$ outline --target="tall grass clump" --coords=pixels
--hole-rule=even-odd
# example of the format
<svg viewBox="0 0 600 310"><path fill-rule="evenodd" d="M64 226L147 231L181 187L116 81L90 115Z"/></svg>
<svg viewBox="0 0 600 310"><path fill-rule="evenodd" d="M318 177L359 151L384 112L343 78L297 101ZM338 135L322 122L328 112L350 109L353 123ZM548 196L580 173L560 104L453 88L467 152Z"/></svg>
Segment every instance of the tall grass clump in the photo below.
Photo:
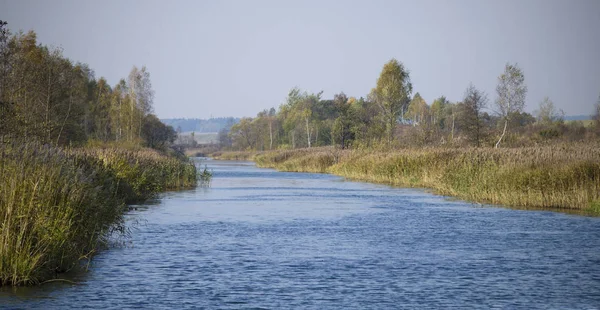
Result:
<svg viewBox="0 0 600 310"><path fill-rule="evenodd" d="M40 283L79 266L81 260L89 259L105 244L112 233L125 233L123 217L124 203L153 197L158 191L196 186L196 168L189 162L163 155L155 151L143 149L136 151L112 149L81 149L65 150L36 143L11 143L0 144L0 285L28 285Z"/></svg>
<svg viewBox="0 0 600 310"><path fill-rule="evenodd" d="M30 143L1 148L0 156L0 281L2 285L21 285L34 284L53 277L58 273L70 270L82 259L90 257L112 230L123 230L123 224L121 202L117 194L117 182L110 172L101 168L99 161L73 156L59 149Z"/></svg>
<svg viewBox="0 0 600 310"><path fill-rule="evenodd" d="M260 167L270 167L286 171L327 172L358 180L411 187L422 187L434 189L437 193L454 196L472 201L528 208L557 208L592 211L598 208L600 200L600 148L593 145L571 144L558 146L504 149L482 148L466 148L462 149L436 148L408 149L388 151L350 150L339 150L331 148L318 148L284 151L275 151L257 155L254 159Z"/></svg>
<svg viewBox="0 0 600 310"><path fill-rule="evenodd" d="M168 156L152 149L145 149L133 150L108 147L110 148L92 148L76 149L71 152L80 156L97 159L102 163L103 167L111 171L115 176L119 184L119 195L124 198L126 202L130 203L154 197L159 192L183 188L190 188L196 186L197 180L197 173L196 168L192 162L185 158L178 158L174 156Z"/></svg>

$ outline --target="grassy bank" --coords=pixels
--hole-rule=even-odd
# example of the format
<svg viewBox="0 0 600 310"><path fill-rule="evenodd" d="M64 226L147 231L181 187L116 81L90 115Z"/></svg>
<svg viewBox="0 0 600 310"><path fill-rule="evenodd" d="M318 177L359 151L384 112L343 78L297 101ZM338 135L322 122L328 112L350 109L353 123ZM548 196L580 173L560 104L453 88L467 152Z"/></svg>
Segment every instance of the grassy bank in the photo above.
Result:
<svg viewBox="0 0 600 310"><path fill-rule="evenodd" d="M225 153L218 157L222 159L252 159L261 167L269 167L287 171L331 173L357 180L409 187L421 187L433 189L436 193L457 197L471 201L527 208L554 208L589 211L596 213L600 210L600 147L576 144L561 146L553 146L537 148L494 149L489 148L449 149L440 148L399 150L393 151L339 150L331 148L317 148L257 153L247 152Z"/></svg>
<svg viewBox="0 0 600 310"><path fill-rule="evenodd" d="M160 191L194 186L196 182L196 169L190 162L165 155L150 149L126 150L114 148L90 148L66 150L33 143L0 144L0 285L31 285L55 278L58 273L65 272L79 266L81 260L90 259L99 248L105 245L110 234L114 232L124 232L123 220L124 204L153 197Z"/></svg>

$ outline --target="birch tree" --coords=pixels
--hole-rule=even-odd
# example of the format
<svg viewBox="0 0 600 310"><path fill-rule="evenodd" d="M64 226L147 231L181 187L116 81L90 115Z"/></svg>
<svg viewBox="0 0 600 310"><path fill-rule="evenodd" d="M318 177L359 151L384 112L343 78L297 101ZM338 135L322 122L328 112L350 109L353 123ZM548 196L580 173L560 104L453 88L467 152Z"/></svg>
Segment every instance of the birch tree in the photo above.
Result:
<svg viewBox="0 0 600 310"><path fill-rule="evenodd" d="M385 64L377 81L376 87L373 91L374 97L381 109L386 125L388 145L392 143L394 129L395 129L398 117L405 111L412 92L412 85L410 81L409 72L402 63L397 61L395 58Z"/></svg>
<svg viewBox="0 0 600 310"><path fill-rule="evenodd" d="M495 146L496 148L499 146L507 131L508 124L512 115L516 113L521 113L524 108L527 91L527 86L525 85L524 74L517 64L513 65L508 63L505 66L505 72L498 77L498 83L496 90L498 96L495 102L502 120L504 121L504 124L502 132Z"/></svg>
<svg viewBox="0 0 600 310"><path fill-rule="evenodd" d="M144 65L141 70L134 65L128 77L128 83L130 99L130 127L132 130L130 140L133 140L133 135L137 130L138 137L141 137L141 132L143 120L146 116L152 112L153 108L154 91L152 89L150 78L150 74Z"/></svg>

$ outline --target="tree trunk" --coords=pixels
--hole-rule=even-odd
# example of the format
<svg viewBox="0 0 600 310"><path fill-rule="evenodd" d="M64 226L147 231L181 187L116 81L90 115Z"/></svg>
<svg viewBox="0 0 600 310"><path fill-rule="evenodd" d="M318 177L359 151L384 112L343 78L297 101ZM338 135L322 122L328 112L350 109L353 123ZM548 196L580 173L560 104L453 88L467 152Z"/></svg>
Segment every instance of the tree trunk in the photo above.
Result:
<svg viewBox="0 0 600 310"><path fill-rule="evenodd" d="M309 125L309 119L307 118L305 118L306 127L307 135L308 148L312 147L311 146L310 132Z"/></svg>
<svg viewBox="0 0 600 310"><path fill-rule="evenodd" d="M344 149L345 149L345 132L344 127L342 124L341 137L341 148Z"/></svg>
<svg viewBox="0 0 600 310"><path fill-rule="evenodd" d="M453 112L452 115L452 122L451 137L452 141L454 140L454 136L455 122L455 116Z"/></svg>
<svg viewBox="0 0 600 310"><path fill-rule="evenodd" d="M119 93L119 124L117 141L120 141L122 138L122 104L122 100Z"/></svg>
<svg viewBox="0 0 600 310"><path fill-rule="evenodd" d="M44 128L46 132L46 141L50 141L50 134L49 115L51 96L51 69L49 69L48 76L47 96L46 105Z"/></svg>
<svg viewBox="0 0 600 310"><path fill-rule="evenodd" d="M388 123L389 128L388 137L388 146L391 146L392 139L393 135L393 131L394 117L393 111L390 111L389 120L389 125Z"/></svg>
<svg viewBox="0 0 600 310"><path fill-rule="evenodd" d="M319 131L319 127L317 123L316 128L315 142L315 146L317 147L319 146L318 141Z"/></svg>
<svg viewBox="0 0 600 310"><path fill-rule="evenodd" d="M56 143L58 145L64 128L68 119L69 118L72 105L72 94L70 94L69 98L69 102L68 109L66 115L66 116L63 122L57 138Z"/></svg>
<svg viewBox="0 0 600 310"><path fill-rule="evenodd" d="M269 124L270 141L270 150L272 150L273 141L272 126L272 121L270 121Z"/></svg>
<svg viewBox="0 0 600 310"><path fill-rule="evenodd" d="M505 122L503 131L499 139L495 145L495 149L496 147L497 149L502 140L505 134L507 129L507 125L508 119L505 119Z"/></svg>

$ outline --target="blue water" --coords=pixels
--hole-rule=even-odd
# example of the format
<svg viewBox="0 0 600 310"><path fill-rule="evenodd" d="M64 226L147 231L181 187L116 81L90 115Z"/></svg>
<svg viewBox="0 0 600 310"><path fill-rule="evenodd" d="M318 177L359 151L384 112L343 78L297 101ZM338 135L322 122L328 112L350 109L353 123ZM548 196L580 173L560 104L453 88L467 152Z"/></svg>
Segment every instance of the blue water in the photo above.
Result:
<svg viewBox="0 0 600 310"><path fill-rule="evenodd" d="M133 233L124 245L103 252L95 258L88 272L74 277L78 284L57 283L30 288L4 288L0 294L0 306L7 308L40 309L98 308L107 309L145 308L160 309L202 308L211 309L433 309L461 308L534 309L600 309L600 219L545 211L525 211L477 205L433 195L425 191L346 181L339 177L319 174L285 173L255 168L252 163L205 161L215 174L211 187L166 194L157 201L137 208L127 216Z"/></svg>

